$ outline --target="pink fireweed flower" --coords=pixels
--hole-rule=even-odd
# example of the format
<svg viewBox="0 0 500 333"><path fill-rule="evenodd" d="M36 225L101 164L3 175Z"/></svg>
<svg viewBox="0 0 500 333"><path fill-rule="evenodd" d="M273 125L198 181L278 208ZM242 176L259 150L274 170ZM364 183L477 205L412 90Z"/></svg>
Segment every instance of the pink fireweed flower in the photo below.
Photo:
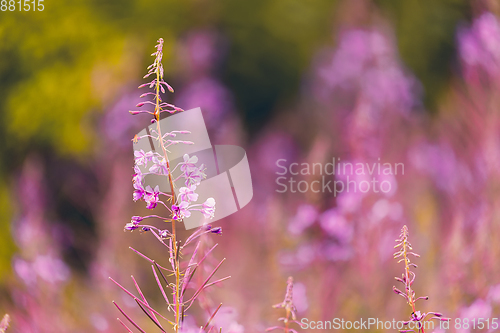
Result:
<svg viewBox="0 0 500 333"><path fill-rule="evenodd" d="M189 210L189 202L185 201L183 201L178 205L172 205L172 210L174 213L174 220L178 220L182 219L186 217L190 217L191 216L191 212Z"/></svg>
<svg viewBox="0 0 500 333"><path fill-rule="evenodd" d="M145 200L147 204L146 208L149 209L153 209L156 207L159 200L159 186L157 185L154 190L149 186L146 187L146 192L144 196L144 200Z"/></svg>
<svg viewBox="0 0 500 333"><path fill-rule="evenodd" d="M177 177L176 181L177 180L183 177L185 178L185 185L188 186L194 185L198 186L202 180L206 178L205 172L206 168L204 164L201 164L199 167L195 164L199 161L197 156L190 156L186 153L183 157L184 161L177 164L177 166L172 170L176 170L178 167L181 171L181 175Z"/></svg>
<svg viewBox="0 0 500 333"><path fill-rule="evenodd" d="M136 184L142 188L142 182L144 178L144 176L142 173L142 172L138 166L136 165L134 168L135 174L134 174L132 179L134 184Z"/></svg>
<svg viewBox="0 0 500 333"><path fill-rule="evenodd" d="M139 223L143 220L143 218L139 216L134 216L131 218L131 222L126 224L124 229L127 230L132 231L138 228L139 227Z"/></svg>
<svg viewBox="0 0 500 333"><path fill-rule="evenodd" d="M146 165L148 161L150 161L151 160L153 156L153 152L149 151L150 152L145 152L142 149L138 151L137 150L134 152L135 160L136 165Z"/></svg>
<svg viewBox="0 0 500 333"><path fill-rule="evenodd" d="M150 167L149 171L152 173L158 174L161 175L168 175L168 171L167 164L165 158L160 158L154 157L153 156L152 161L154 164L154 165Z"/></svg>
<svg viewBox="0 0 500 333"><path fill-rule="evenodd" d="M497 17L493 14L488 12L475 19L470 28L463 28L458 31L458 47L459 53L464 63L463 65L466 78L471 79L477 76L476 68L482 69L486 73L492 78L497 77L500 72L500 23Z"/></svg>
<svg viewBox="0 0 500 333"><path fill-rule="evenodd" d="M202 180L206 178L206 175L204 171L205 169L205 165L203 164L199 166L201 167L192 170L188 173L184 173L184 177L186 178L185 184L188 186L190 185L194 185L198 186L201 182Z"/></svg>
<svg viewBox="0 0 500 333"><path fill-rule="evenodd" d="M199 157L195 156L190 157L188 154L184 154L183 158L185 162L181 162L181 164L180 168L182 172L188 173L195 169L197 169L196 163L198 162L198 158Z"/></svg>
<svg viewBox="0 0 500 333"><path fill-rule="evenodd" d="M138 224L137 226L136 224L132 222L125 224L124 231L126 230L131 231L132 231L138 228Z"/></svg>
<svg viewBox="0 0 500 333"><path fill-rule="evenodd" d="M198 197L198 195L199 194L195 193L196 187L195 185L192 185L188 187L181 187L179 190L179 197L180 201L194 202L197 201Z"/></svg>
<svg viewBox="0 0 500 333"><path fill-rule="evenodd" d="M135 189L133 193L133 200L136 201L141 199L146 193L143 187L141 182L134 182L133 186Z"/></svg>
<svg viewBox="0 0 500 333"><path fill-rule="evenodd" d="M209 198L202 204L202 208L201 211L205 217L206 218L213 218L215 213L215 199L213 198Z"/></svg>

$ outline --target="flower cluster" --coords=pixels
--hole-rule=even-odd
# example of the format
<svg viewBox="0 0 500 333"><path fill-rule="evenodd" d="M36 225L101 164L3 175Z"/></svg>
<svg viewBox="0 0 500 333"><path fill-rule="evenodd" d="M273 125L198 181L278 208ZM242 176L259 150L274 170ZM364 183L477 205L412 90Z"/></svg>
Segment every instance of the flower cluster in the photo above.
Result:
<svg viewBox="0 0 500 333"><path fill-rule="evenodd" d="M464 63L463 69L466 77L471 78L478 75L475 69L480 69L492 78L497 77L500 72L500 40L498 37L500 34L500 23L497 17L491 13L485 13L475 20L473 24L470 28L463 28L458 31L458 39L459 53Z"/></svg>
<svg viewBox="0 0 500 333"><path fill-rule="evenodd" d="M416 301L421 299L428 300L428 296L420 297L417 298L413 289L411 288L416 276L414 272L410 270L410 266L415 268L418 266L411 262L409 256L420 257L418 254L414 253L411 245L408 240L408 229L406 225L402 229L400 237L396 241L398 244L394 247L399 249L394 255L394 259L399 259L398 263L403 261L405 265L405 270L401 278L395 277L395 279L403 284L405 292L393 287L393 291L404 298L411 307L413 312L412 313L409 320L404 322L404 325L408 325L410 322L414 322L413 327L418 327L418 332L424 333L425 322L432 320L449 321L451 318L444 318L442 314L437 312L426 312L417 311L415 305ZM414 330L408 329L399 332L414 332Z"/></svg>
<svg viewBox="0 0 500 333"><path fill-rule="evenodd" d="M135 161L133 181L134 190L133 195L134 201L145 200L147 209L154 209L160 204L168 210L171 216L167 218L150 215L141 219L150 217L159 218L165 221L180 221L191 216L191 211L198 210L207 218L213 218L215 211L215 202L214 198L208 198L203 204L196 204L199 195L195 193L196 188L206 176L204 164L197 167L198 157L185 154L182 161L172 169L167 154L168 147L179 144L193 144L189 141L176 139L178 135L189 134L189 131L177 130L162 134L159 120L161 112L176 113L184 110L171 104L163 102L159 92L165 93L165 86L171 93L174 89L163 80L163 67L162 62L163 39L160 38L156 47L157 51L152 54L155 58L154 62L148 68L148 72L143 78L156 75L150 82L139 86L139 88L148 87L153 91L142 94L141 98L153 96L152 100L139 103L136 107L142 107L146 105L155 105L154 113L146 110L136 111L129 111L133 114L145 113L154 115L152 122L157 124L156 130L142 136L134 136L134 142L145 138L158 141L162 152L138 150L134 152ZM159 187L144 186L144 180L147 175L167 176L171 189L170 193L161 192ZM125 226L125 230L134 230L142 227L143 232L152 230L151 226L140 226L138 219L133 220ZM174 183L184 177L185 187L181 187L176 197Z"/></svg>
<svg viewBox="0 0 500 333"><path fill-rule="evenodd" d="M198 199L196 188L206 176L204 164L197 166L198 157L194 156L184 155L183 162L178 163L176 167L170 170L164 157L156 152L139 150L135 152L135 163L133 181L134 190L133 195L134 201L142 199L146 202L146 209L154 209L159 204L167 208L172 215L172 219L177 220L181 220L191 216L191 211L198 210L207 218L213 218L215 211L215 200L209 197L204 203L200 204L195 203ZM152 174L164 176L174 175L172 178L174 183L184 177L185 186L179 189L175 204L168 206L165 201L160 200L160 195L172 199L172 194L161 192L158 185L154 189L149 186L144 187L144 180L146 176ZM144 174L141 170L141 166L149 171ZM126 229L131 230L127 224ZM161 218L167 221L168 218ZM170 134L175 136L175 132ZM177 172L180 174L175 176Z"/></svg>

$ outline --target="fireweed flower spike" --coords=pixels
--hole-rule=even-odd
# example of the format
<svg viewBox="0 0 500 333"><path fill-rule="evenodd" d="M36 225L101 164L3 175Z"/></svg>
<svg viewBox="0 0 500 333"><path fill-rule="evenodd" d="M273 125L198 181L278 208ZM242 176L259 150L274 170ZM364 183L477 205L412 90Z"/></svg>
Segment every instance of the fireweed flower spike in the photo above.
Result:
<svg viewBox="0 0 500 333"><path fill-rule="evenodd" d="M290 276L287 280L287 285L285 297L284 302L273 305L273 308L284 308L286 312L284 317L277 319L284 322L284 326L276 326L267 328L266 331L271 331L277 329L284 330L285 333L293 332L291 333L297 333L296 330L289 327L289 323L295 323L301 326L300 322L297 321L295 304L294 306L293 302L293 277Z"/></svg>
<svg viewBox="0 0 500 333"><path fill-rule="evenodd" d="M10 317L8 314L5 314L5 315L1 321L0 324L0 333L4 333L6 332L8 327L9 327Z"/></svg>
<svg viewBox="0 0 500 333"><path fill-rule="evenodd" d="M402 228L400 237L396 241L398 244L394 247L399 249L394 255L394 259L399 259L397 263L404 262L405 268L401 278L395 277L396 280L404 285L404 292L398 289L394 285L393 291L404 298L412 309L410 320L404 322L405 325L413 324L409 327L415 327L419 332L424 333L425 323L431 320L447 321L451 318L444 318L441 313L433 312L424 313L416 310L416 301L421 299L428 300L427 296L417 298L413 289L412 286L416 276L414 272L409 268L413 267L415 268L418 266L410 261L410 256L416 257L420 257L418 254L414 253L411 245L408 240L408 229L406 225ZM402 330L399 332L416 332L412 329L408 329L406 330Z"/></svg>
<svg viewBox="0 0 500 333"><path fill-rule="evenodd" d="M136 107L140 108L145 105L154 105L154 111L129 111L133 114L149 114L153 116L152 123L156 123L156 129L143 137L136 136L131 140L135 143L144 138L158 141L162 152L138 150L134 152L135 163L133 179L133 201L145 201L147 209L153 210L159 205L166 208L169 216L161 216L153 214L145 216L133 216L130 222L125 225L124 231L138 231L151 233L168 251L168 265L163 266L136 250L131 248L138 255L150 262L151 269L169 314L163 314L152 308L133 277L132 277L138 297L110 277L112 281L133 298L142 311L162 332L166 332L164 327L167 323L171 325L175 333L180 333L186 313L204 290L225 280L230 277L214 280L212 279L225 259L221 261L212 269L198 269L216 246L216 245L203 254L198 251L200 247L200 236L206 234L222 234L221 227L202 226L183 242L177 237L176 224L190 216L192 211L199 211L207 218L213 217L215 210L215 199L209 198L203 203L197 204L198 196L195 192L197 187L206 176L204 164L197 167L198 157L185 155L184 160L172 169L167 154L169 146L177 144L192 144L192 142L176 139L178 135L190 133L187 131L179 130L163 133L160 124L160 116L162 112L174 113L184 111L171 104L162 102L160 94L168 90L173 93L173 88L163 80L162 52L164 40L160 38L156 46L155 59L144 78L152 76L153 80L139 87L148 87L153 91L142 94L141 98L152 98L152 100L139 103ZM150 174L167 177L170 187L170 193L163 193L158 186L144 186L144 177ZM144 330L117 303L112 302L127 320L117 319L130 333L132 326L144 333ZM220 306L211 315L210 319L204 326L200 326L200 332L209 332L215 328L210 324ZM171 224L171 230L160 228L145 221L158 220ZM194 247L187 262L182 261L184 249L190 245ZM185 178L185 187L181 187L176 194L174 181ZM195 273L198 277L198 284L192 280ZM176 176L172 175L176 170L180 174Z"/></svg>

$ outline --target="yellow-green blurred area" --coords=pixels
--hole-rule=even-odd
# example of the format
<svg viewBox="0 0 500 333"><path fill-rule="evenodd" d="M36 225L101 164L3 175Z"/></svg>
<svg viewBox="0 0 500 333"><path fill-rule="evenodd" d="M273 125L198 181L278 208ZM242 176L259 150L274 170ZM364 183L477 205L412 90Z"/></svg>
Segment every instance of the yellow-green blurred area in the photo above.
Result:
<svg viewBox="0 0 500 333"><path fill-rule="evenodd" d="M131 208L132 145L129 137L123 141L124 151L106 145L102 128L114 124L106 119L110 109L132 94L143 93L135 88L142 83L158 38L164 38L165 78L177 91L166 99L172 101L180 89L188 86L186 77L196 77L179 57L185 41L193 31L212 31L222 38L221 55L211 74L225 86L234 98L234 113L242 125L233 129L245 148L256 146L274 130L284 132L289 123L293 130L287 133L302 151L301 157L311 158L322 153L345 152L351 148L337 148L330 138L341 130L308 111L315 107L306 96L313 66L324 50L335 49L344 30L379 28L393 38L398 60L404 71L414 76L421 93L418 109L424 115L417 121L419 128L395 136L395 146L408 137L437 137L449 129L445 125L425 126L433 120L446 122L457 133L467 124L474 123L469 116L474 111L454 111L464 104L453 89L464 84L457 45L457 30L470 25L474 18L486 11L498 14L499 2L495 0L110 0L44 0L44 11L20 11L17 2L14 11L0 10L0 317L14 304L24 304L13 290L23 285L14 273L13 261L24 256L15 234L14 221L21 220L30 200L19 187L26 177L40 184L43 202L34 204L49 207L42 217L58 225L42 243L43 250L53 242L62 244L63 259L71 269L72 277L59 296L58 306L67 310L60 320L74 332L84 332L85 320L79 317L80 308L109 309L113 304L97 305L87 298L75 305L75 301L94 286L85 278L97 269L93 262L109 254L110 273L128 277L125 254L130 234L121 234ZM401 201L420 229L414 231L427 248L431 272L438 271L439 236L426 240L426 230L436 224L444 235L446 226L439 224L441 196L428 189L430 181L426 179L413 188L399 187L405 194ZM353 278L371 264L337 266L327 273L335 281L362 285L363 293L377 292ZM338 295L347 299L345 310L358 314L372 314L373 304L386 300L383 295L364 306L364 295L336 290ZM281 230L297 206L297 202L280 197L268 203L291 207L289 216L283 217L279 208L266 210L270 229ZM269 247L254 249L247 238L241 242L260 254L270 264L278 250L263 236ZM450 234L449 248L460 247L462 240L456 228ZM486 83L482 80L474 94L478 100L488 100L492 109L498 101L478 93ZM459 139L469 147L480 134L472 130ZM133 105L124 103L122 114L113 119L117 122L132 116L127 112ZM498 190L493 184L485 201L490 203L497 198ZM329 198L317 199L306 198L325 210ZM450 302L462 300L459 288L455 285ZM260 275L248 284L258 289L263 279ZM468 273L476 277L481 274L477 262ZM422 279L432 285L429 292L438 291L430 275ZM137 117L139 130L148 124L146 119ZM51 288L42 290L40 299L51 295ZM260 262L246 253L245 258L258 266ZM472 190L459 198L475 199ZM145 273L139 279L155 286ZM324 305L329 294L318 295ZM255 318L260 310L254 310L247 318ZM120 234L110 241L104 240L113 233ZM492 139L489 146L493 152L497 141ZM400 156L407 156L406 146L400 150ZM134 271L139 264L134 261L129 268ZM274 280L272 287L285 289ZM89 314L98 324L100 316ZM328 278L324 278L322 287L328 286ZM228 292L223 296L228 299L235 294ZM267 296L263 286L261 300ZM34 256L35 248L25 255ZM312 315L320 316L318 307ZM255 326L247 332L259 331ZM30 218L37 219L37 210ZM293 241L280 239L288 245ZM346 275L338 273L345 268Z"/></svg>
<svg viewBox="0 0 500 333"><path fill-rule="evenodd" d="M221 30L230 39L230 50L224 70L224 77L236 96L251 129L258 128L278 101L290 101L298 89L301 76L318 47L332 38L336 20L349 20L349 17L336 18L337 1L316 1L312 3L297 0L267 1L115 1L47 2L43 12L1 12L1 94L3 148L2 163L4 171L10 169L27 150L42 146L50 146L62 153L86 153L92 148L94 116L115 96L117 88L137 79L148 60L149 48L160 35L165 39L168 47L165 60L167 70L172 70L170 63L173 44L180 35L191 29L213 27ZM446 83L453 63L454 36L457 23L467 20L470 16L469 3L463 0L425 1L382 1L375 1L374 8L394 22L401 54L406 63L425 84L427 98L433 102Z"/></svg>

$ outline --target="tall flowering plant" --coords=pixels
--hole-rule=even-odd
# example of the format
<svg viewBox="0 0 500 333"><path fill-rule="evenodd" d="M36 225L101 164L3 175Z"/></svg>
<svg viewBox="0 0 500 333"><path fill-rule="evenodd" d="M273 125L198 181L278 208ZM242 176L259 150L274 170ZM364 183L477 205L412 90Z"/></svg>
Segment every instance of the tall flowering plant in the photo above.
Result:
<svg viewBox="0 0 500 333"><path fill-rule="evenodd" d="M135 114L152 114L152 123L156 123L156 129L141 137L136 135L133 139L134 144L144 138L158 141L161 153L141 150L135 152L135 173L133 177L133 201L145 201L146 208L152 210L162 205L168 212L167 216L152 214L144 216L133 216L130 222L125 225L125 230L133 231L138 230L151 233L167 250L169 257L169 266L165 267L135 249L130 249L151 263L151 269L163 298L167 305L168 314L162 314L151 307L135 279L131 277L140 296L136 296L112 278L109 278L134 299L139 307L162 332L166 332L165 325L170 324L174 332L181 332L186 313L205 289L225 280L229 277L211 281L213 277L225 259L219 262L208 275L203 277L200 284L194 285L195 273L201 274L202 269L198 269L217 246L216 244L206 251L200 251L200 237L206 234L222 234L222 228L203 225L183 241L178 237L177 226L195 210L199 211L207 218L213 218L215 211L215 200L209 197L203 204L197 204L198 198L196 188L206 176L204 165L197 166L197 156L184 155L184 160L172 168L168 156L168 147L178 144L193 144L185 140L177 140L178 135L189 134L188 131L179 130L163 133L160 123L160 115L165 112L172 114L184 111L174 105L163 101L160 95L168 90L173 93L173 88L164 81L162 61L163 49L163 38L157 41L154 63L148 67L148 72L143 78L153 77L150 82L143 84L138 88L148 87L152 90L142 94L141 98L153 97L152 99L139 103L136 107L140 108L146 105L154 105L154 112L143 109L129 112ZM159 187L144 186L144 177L151 174L167 177L171 193L163 193ZM117 303L113 302L129 323L141 332L145 332ZM200 327L200 331L210 331L215 327L210 324L220 306L214 310L206 324ZM152 223L146 223L146 220L159 220L169 224L170 228L159 227ZM183 253L187 246L193 247L189 260L182 261ZM175 182L184 179L184 186L176 189ZM117 320L130 332L132 332L125 322L120 319ZM142 170L149 170L145 174Z"/></svg>
<svg viewBox="0 0 500 333"><path fill-rule="evenodd" d="M421 300L428 300L428 296L416 297L415 291L412 288L416 275L410 268L417 268L417 265L410 261L410 256L417 257L421 257L414 252L408 238L408 227L404 225L401 231L400 237L396 239L397 245L394 247L399 249L394 255L394 259L399 259L398 262L404 262L404 271L401 278L395 277L397 281L404 285L404 292L395 287L393 287L394 292L404 298L410 306L412 310L410 320L403 322L407 329L399 331L402 332L418 332L425 333L426 324L432 320L449 321L451 318L444 318L442 314L437 312L421 312L416 309L416 301Z"/></svg>
<svg viewBox="0 0 500 333"><path fill-rule="evenodd" d="M290 327L290 323L294 323L299 325L301 328L301 324L297 320L296 312L296 308L293 302L293 277L289 276L287 280L287 285L285 297L283 302L273 305L273 308L281 308L285 309L285 316L278 319L279 321L283 321L283 326L276 326L270 327L265 330L268 332L277 329L282 330L286 333L297 333L297 331Z"/></svg>

